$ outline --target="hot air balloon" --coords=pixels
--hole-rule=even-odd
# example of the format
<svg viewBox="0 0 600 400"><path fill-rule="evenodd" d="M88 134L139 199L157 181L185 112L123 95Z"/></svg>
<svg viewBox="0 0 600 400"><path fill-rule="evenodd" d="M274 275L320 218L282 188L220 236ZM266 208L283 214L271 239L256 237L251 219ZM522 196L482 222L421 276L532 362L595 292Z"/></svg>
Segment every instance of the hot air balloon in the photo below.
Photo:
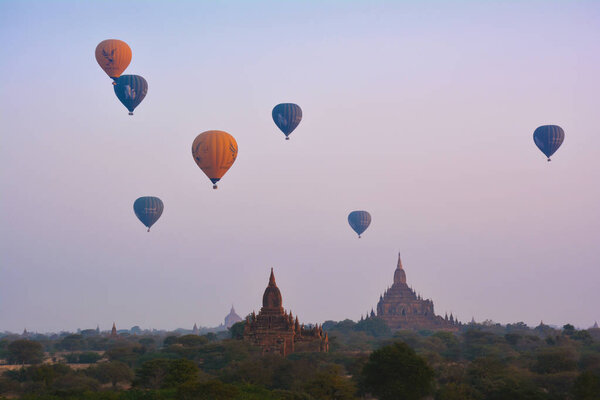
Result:
<svg viewBox="0 0 600 400"><path fill-rule="evenodd" d="M556 152L563 142L565 135L563 129L556 125L545 125L539 127L534 131L533 138L536 145L546 156L549 163L551 161L550 157Z"/></svg>
<svg viewBox="0 0 600 400"><path fill-rule="evenodd" d="M131 62L132 52L129 46L124 41L113 39L109 39L99 43L95 51L95 56L98 63L102 69L106 72L109 77L116 80L124 71Z"/></svg>
<svg viewBox="0 0 600 400"><path fill-rule="evenodd" d="M352 211L348 216L348 221L352 229L357 233L359 238L361 238L361 234L368 228L371 222L371 215L366 211Z"/></svg>
<svg viewBox="0 0 600 400"><path fill-rule="evenodd" d="M283 103L275 106L272 111L272 117L275 123L279 128L285 135L287 140L289 140L289 136L299 124L302 118L302 112L301 108L297 104L289 103Z"/></svg>
<svg viewBox="0 0 600 400"><path fill-rule="evenodd" d="M129 115L133 115L134 110L141 102L145 98L148 89L148 85L146 81L143 77L136 75L123 75L116 79L116 84L114 87L115 94L121 102L129 111Z"/></svg>
<svg viewBox="0 0 600 400"><path fill-rule="evenodd" d="M213 183L213 189L217 189L217 183L235 162L238 151L238 147L236 141L233 136L223 131L212 130L201 133L197 136L193 142L192 147L192 154L196 163Z"/></svg>
<svg viewBox="0 0 600 400"><path fill-rule="evenodd" d="M142 197L135 200L133 207L135 213L138 219L148 228L148 232L150 231L150 227L159 219L163 211L164 207L163 202L159 198L150 196Z"/></svg>

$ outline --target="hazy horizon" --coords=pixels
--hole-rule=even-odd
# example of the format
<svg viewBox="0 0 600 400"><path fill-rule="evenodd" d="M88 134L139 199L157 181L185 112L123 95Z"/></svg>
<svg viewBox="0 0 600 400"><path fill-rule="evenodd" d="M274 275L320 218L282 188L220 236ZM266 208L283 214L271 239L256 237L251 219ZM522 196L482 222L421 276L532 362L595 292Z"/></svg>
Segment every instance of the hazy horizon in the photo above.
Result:
<svg viewBox="0 0 600 400"><path fill-rule="evenodd" d="M562 2L357 2L132 2L0 2L0 36L4 42L0 86L0 331L55 331L105 327L169 329L219 325L233 304L241 317L259 308L272 266L286 307L306 323L358 318L376 306L379 296L391 283L400 251L409 284L422 296L433 300L437 314L452 313L462 321L491 319L499 323L572 324L585 329L600 319L600 243L600 136L598 132L598 94L600 90L600 2ZM131 117L115 97L111 82L93 58L96 45L109 37L124 40L132 47L133 59L125 74L142 74L150 84L146 98ZM210 129L226 130L238 140L239 158L215 190L190 155L195 135ZM271 119L271 109L280 102L295 102L303 108L303 120L287 142ZM533 142L533 130L543 124L561 125L566 139L549 164ZM165 204L164 214L148 234L133 212L133 200L146 195L159 196ZM363 209L372 213L372 224L359 241L345 220L350 211Z"/></svg>

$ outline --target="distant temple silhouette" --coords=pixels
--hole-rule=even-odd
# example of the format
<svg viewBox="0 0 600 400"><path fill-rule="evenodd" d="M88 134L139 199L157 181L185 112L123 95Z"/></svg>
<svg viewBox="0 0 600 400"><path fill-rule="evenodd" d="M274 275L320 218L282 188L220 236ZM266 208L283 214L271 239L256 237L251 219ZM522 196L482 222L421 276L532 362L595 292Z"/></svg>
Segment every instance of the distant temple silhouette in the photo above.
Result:
<svg viewBox="0 0 600 400"><path fill-rule="evenodd" d="M231 328L235 323L243 321L243 319L237 314L236 313L234 308L232 304L232 306L230 312L225 318L224 320L224 324L225 328Z"/></svg>
<svg viewBox="0 0 600 400"><path fill-rule="evenodd" d="M457 331L460 325L453 315L443 317L435 315L433 303L431 299L424 299L406 284L406 275L402 265L401 259L399 253L398 258L397 267L394 273L394 281L392 286L381 296L377 305L377 317L385 321L391 330L419 330L423 329ZM372 310L370 316L375 316Z"/></svg>
<svg viewBox="0 0 600 400"><path fill-rule="evenodd" d="M300 324L297 316L294 318L291 312L286 312L282 306L282 297L279 289L276 284L272 268L268 285L263 294L263 304L257 316L254 311L247 317L244 327L243 340L262 348L263 353L276 353L284 356L297 350L327 352L329 348L328 336L319 325L306 329L303 324Z"/></svg>

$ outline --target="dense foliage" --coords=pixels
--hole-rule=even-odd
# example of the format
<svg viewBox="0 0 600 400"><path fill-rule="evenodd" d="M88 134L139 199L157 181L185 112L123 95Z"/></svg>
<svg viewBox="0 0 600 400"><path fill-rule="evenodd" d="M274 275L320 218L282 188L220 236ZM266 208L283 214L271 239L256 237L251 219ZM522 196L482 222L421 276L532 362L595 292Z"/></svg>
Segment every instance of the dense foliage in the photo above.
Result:
<svg viewBox="0 0 600 400"><path fill-rule="evenodd" d="M0 398L55 400L60 399L123 400L146 399L203 399L274 400L417 399L426 398L444 400L514 399L549 400L560 399L587 400L600 399L600 329L578 330L567 324L561 330L542 325L532 330L522 323L503 326L489 322L463 326L460 332L402 331L392 333L380 319L369 318L359 321L324 322L323 328L329 332L330 353L293 353L286 357L266 355L242 341L243 323L237 324L228 333L200 335L152 334L138 329L113 339L89 329L76 334L18 336L5 334L0 340L0 382Z"/></svg>

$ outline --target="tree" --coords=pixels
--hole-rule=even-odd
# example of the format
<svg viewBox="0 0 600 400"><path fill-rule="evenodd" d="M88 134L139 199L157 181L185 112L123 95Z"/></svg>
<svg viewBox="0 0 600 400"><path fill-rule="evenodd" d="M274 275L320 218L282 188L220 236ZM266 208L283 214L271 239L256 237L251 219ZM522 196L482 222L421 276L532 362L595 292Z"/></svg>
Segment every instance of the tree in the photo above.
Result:
<svg viewBox="0 0 600 400"><path fill-rule="evenodd" d="M177 391L177 398L183 400L227 400L234 399L239 394L239 390L235 386L223 383L218 380L212 380L207 382L188 382L180 386Z"/></svg>
<svg viewBox="0 0 600 400"><path fill-rule="evenodd" d="M436 395L436 399L443 400L470 400L476 398L474 392L473 388L465 384L461 383L449 383L441 388Z"/></svg>
<svg viewBox="0 0 600 400"><path fill-rule="evenodd" d="M178 359L174 360L164 359L156 359L144 362L140 368L136 372L136 385L143 387L152 389L167 388L174 388L184 383L196 380L199 374L199 367L193 362L186 359Z"/></svg>
<svg viewBox="0 0 600 400"><path fill-rule="evenodd" d="M563 334L570 336L574 334L575 333L575 329L573 325L571 324L565 324L563 327Z"/></svg>
<svg viewBox="0 0 600 400"><path fill-rule="evenodd" d="M22 339L20 340L15 340L8 345L8 360L9 364L37 364L41 363L44 357L43 349L42 345L38 342Z"/></svg>
<svg viewBox="0 0 600 400"><path fill-rule="evenodd" d="M64 356L67 362L71 364L91 364L95 363L103 357L95 352L83 352L81 353L71 353Z"/></svg>
<svg viewBox="0 0 600 400"><path fill-rule="evenodd" d="M175 340L175 343L178 344L182 345L185 347L195 347L203 345L209 342L209 340L207 337L190 334L191 335L186 335L179 337Z"/></svg>
<svg viewBox="0 0 600 400"><path fill-rule="evenodd" d="M85 348L85 342L84 337L80 334L73 334L67 336L63 338L61 342L57 344L57 348L69 351L81 350Z"/></svg>
<svg viewBox="0 0 600 400"><path fill-rule="evenodd" d="M145 347L147 348L154 347L155 343L155 340L151 337L145 337L140 339L139 338L139 343Z"/></svg>
<svg viewBox="0 0 600 400"><path fill-rule="evenodd" d="M185 359L171 360L168 370L168 373L164 381L164 387L169 388L174 388L182 384L187 382L196 380L199 373L199 369L195 362Z"/></svg>
<svg viewBox="0 0 600 400"><path fill-rule="evenodd" d="M566 371L572 371L577 368L576 355L570 348L563 348L559 347L554 349L545 349L539 352L537 356L536 361L532 369L536 372L543 374L556 373Z"/></svg>
<svg viewBox="0 0 600 400"><path fill-rule="evenodd" d="M83 352L79 354L79 360L78 358L79 363L86 364L93 364L100 360L102 357L101 355L95 352Z"/></svg>
<svg viewBox="0 0 600 400"><path fill-rule="evenodd" d="M146 348L138 344L120 344L106 351L107 358L112 361L120 361L125 363L130 366L134 366L138 358L146 352Z"/></svg>
<svg viewBox="0 0 600 400"><path fill-rule="evenodd" d="M597 375L589 371L587 371L580 374L575 381L573 387L573 392L575 399L580 400L592 400L597 399L600 392L600 375Z"/></svg>
<svg viewBox="0 0 600 400"><path fill-rule="evenodd" d="M53 391L60 399L71 398L71 396L79 395L89 391L96 391L99 389L99 385L97 381L89 377L83 375L69 374L57 378L53 385Z"/></svg>
<svg viewBox="0 0 600 400"><path fill-rule="evenodd" d="M382 400L394 400L398 399L417 400L431 393L434 373L424 360L420 357L406 344L402 342L398 342L375 351L371 354L367 363L363 368L361 376L363 389L371 393Z"/></svg>
<svg viewBox="0 0 600 400"><path fill-rule="evenodd" d="M353 328L356 331L362 331L373 337L392 337L391 331L386 322L380 318L372 317L358 322Z"/></svg>
<svg viewBox="0 0 600 400"><path fill-rule="evenodd" d="M178 338L178 336L172 335L166 337L163 342L163 346L167 347L176 343Z"/></svg>
<svg viewBox="0 0 600 400"><path fill-rule="evenodd" d="M322 372L317 373L314 379L308 381L305 385L305 391L316 399L323 400L350 400L355 399L356 388L350 380L341 375L341 368L335 366Z"/></svg>
<svg viewBox="0 0 600 400"><path fill-rule="evenodd" d="M236 339L241 340L243 337L244 329L245 325L245 321L241 321L232 325L229 329L231 336L232 339Z"/></svg>
<svg viewBox="0 0 600 400"><path fill-rule="evenodd" d="M133 370L123 363L118 361L112 361L110 362L106 362L100 363L95 366L89 368L86 372L89 376L96 379L102 383L111 383L114 389L119 382L129 382L133 380L134 375Z"/></svg>
<svg viewBox="0 0 600 400"><path fill-rule="evenodd" d="M144 362L136 371L136 378L135 385L151 389L157 389L162 387L164 380L168 373L169 364L171 360L167 359L155 359Z"/></svg>

